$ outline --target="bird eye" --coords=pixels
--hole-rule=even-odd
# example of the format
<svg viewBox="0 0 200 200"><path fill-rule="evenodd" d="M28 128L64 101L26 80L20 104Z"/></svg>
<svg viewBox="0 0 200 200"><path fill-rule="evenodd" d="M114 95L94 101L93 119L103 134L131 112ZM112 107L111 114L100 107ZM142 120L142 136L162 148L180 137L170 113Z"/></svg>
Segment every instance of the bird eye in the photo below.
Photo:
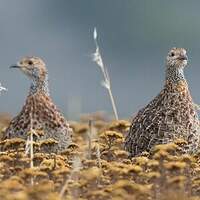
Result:
<svg viewBox="0 0 200 200"><path fill-rule="evenodd" d="M173 52L172 51L170 55L171 57L175 56L175 53Z"/></svg>
<svg viewBox="0 0 200 200"><path fill-rule="evenodd" d="M29 65L33 65L33 63L31 60L29 61L28 62Z"/></svg>

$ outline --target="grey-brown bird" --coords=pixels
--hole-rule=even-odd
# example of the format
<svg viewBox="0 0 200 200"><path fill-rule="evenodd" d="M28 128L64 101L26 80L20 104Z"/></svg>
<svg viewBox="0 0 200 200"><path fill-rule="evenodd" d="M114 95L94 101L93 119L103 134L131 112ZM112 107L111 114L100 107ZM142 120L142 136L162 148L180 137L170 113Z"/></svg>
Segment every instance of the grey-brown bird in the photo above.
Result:
<svg viewBox="0 0 200 200"><path fill-rule="evenodd" d="M71 142L71 129L63 116L56 107L51 98L49 93L48 80L48 73L45 64L41 58L35 57L25 57L16 65L10 68L17 68L27 76L28 76L31 81L30 91L22 110L11 122L5 133L5 138L10 138L19 137L27 140L27 135L31 128L35 130L40 130L44 132L44 136L39 139L47 139L51 138L57 141L58 143L56 151L60 151L64 150L68 147Z"/></svg>
<svg viewBox="0 0 200 200"><path fill-rule="evenodd" d="M165 83L164 87L158 95L144 108L140 110L134 118L128 134L125 141L125 148L130 154L130 156L135 156L140 154L144 151L150 151L154 146L158 144L162 144L174 141L177 138L181 138L187 141L188 143L184 148L185 152L190 153L196 151L199 144L199 123L198 118L190 92L188 88L188 85L184 75L184 69L187 65L188 59L185 49L181 48L172 48L169 52L166 59L166 72Z"/></svg>

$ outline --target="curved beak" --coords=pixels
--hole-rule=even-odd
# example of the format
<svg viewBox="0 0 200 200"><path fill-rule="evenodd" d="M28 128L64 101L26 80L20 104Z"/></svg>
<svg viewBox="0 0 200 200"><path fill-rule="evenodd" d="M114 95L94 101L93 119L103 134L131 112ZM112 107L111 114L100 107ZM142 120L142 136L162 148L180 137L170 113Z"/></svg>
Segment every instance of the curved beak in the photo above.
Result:
<svg viewBox="0 0 200 200"><path fill-rule="evenodd" d="M18 65L13 65L8 68L22 68Z"/></svg>
<svg viewBox="0 0 200 200"><path fill-rule="evenodd" d="M188 59L187 55L181 55L181 57L180 55L178 59L184 61L184 60L188 60Z"/></svg>

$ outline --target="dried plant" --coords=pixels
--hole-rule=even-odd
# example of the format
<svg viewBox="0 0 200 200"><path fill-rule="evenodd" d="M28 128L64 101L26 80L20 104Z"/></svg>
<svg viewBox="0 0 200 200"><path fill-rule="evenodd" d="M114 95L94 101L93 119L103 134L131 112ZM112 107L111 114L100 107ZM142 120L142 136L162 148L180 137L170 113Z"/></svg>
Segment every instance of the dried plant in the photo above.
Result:
<svg viewBox="0 0 200 200"><path fill-rule="evenodd" d="M102 169L101 158L101 154L99 144L97 144L96 153L96 154L98 165L99 168Z"/></svg>
<svg viewBox="0 0 200 200"><path fill-rule="evenodd" d="M53 154L45 151L41 153L35 147L38 130L31 130L27 144L28 148L25 145L26 141L22 139L17 138L2 140L0 145L4 151L0 151L0 199L11 200L14 198L18 200L25 200L32 199L41 200L52 199L56 200L75 199L97 199L104 200L112 198L113 199L153 200L181 199L177 193L183 194L184 200L200 200L200 157L198 152L193 155L188 155L179 150L185 142L181 139L177 140L173 143L158 145L149 153L143 153L140 156L129 159L127 152L123 150L124 131L126 129L128 122L122 121L109 122L95 132L96 139L91 141L91 158L85 156L88 151L88 140L85 133L77 133L81 130L75 129L74 138L75 143L71 144L67 150L61 154ZM55 141L48 140L40 142L42 146L51 146ZM76 123L88 126L88 121ZM31 141L35 143L31 148ZM31 161L34 155L34 163ZM169 192L172 196L166 196ZM24 152L26 147L27 154ZM33 139L30 138L32 133Z"/></svg>
<svg viewBox="0 0 200 200"><path fill-rule="evenodd" d="M76 173L77 173L82 169L82 165L81 160L79 157L74 157L72 166L72 170L70 175L68 179L66 180L64 185L61 190L59 195L61 199L62 199L64 195L66 190L67 190L68 184L69 181L75 178L76 177L74 177Z"/></svg>
<svg viewBox="0 0 200 200"><path fill-rule="evenodd" d="M116 120L118 120L118 114L116 106L112 92L111 87L111 83L109 74L107 69L106 66L105 66L101 55L99 46L97 41L97 37L98 37L96 28L94 28L94 31L93 36L96 48L96 50L94 54L93 55L93 60L100 68L103 75L104 79L101 83L103 87L105 87L108 91L110 98L112 106Z"/></svg>
<svg viewBox="0 0 200 200"><path fill-rule="evenodd" d="M87 136L88 134L88 157L91 158L92 150L92 130L93 126L92 128L93 125L92 120L89 120L89 128Z"/></svg>
<svg viewBox="0 0 200 200"><path fill-rule="evenodd" d="M1 82L0 85L0 93L3 91L7 91L7 89L1 85Z"/></svg>
<svg viewBox="0 0 200 200"><path fill-rule="evenodd" d="M33 146L34 142L33 139L33 135L36 135L36 133L34 129L31 127L33 127L32 123L33 119L32 121L32 116L30 113L30 132L29 130L26 144L25 152L26 156L29 152L30 154L30 168L33 169L34 167L33 158L34 160L34 155ZM33 185L34 184L33 179L32 177L31 179L31 185Z"/></svg>

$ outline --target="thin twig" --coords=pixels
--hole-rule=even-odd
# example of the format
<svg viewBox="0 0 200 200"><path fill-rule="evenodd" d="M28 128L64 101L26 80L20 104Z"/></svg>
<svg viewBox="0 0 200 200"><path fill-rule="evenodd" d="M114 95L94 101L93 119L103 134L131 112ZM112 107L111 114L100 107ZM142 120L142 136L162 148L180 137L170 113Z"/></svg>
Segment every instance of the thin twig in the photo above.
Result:
<svg viewBox="0 0 200 200"><path fill-rule="evenodd" d="M30 114L30 137L29 135L30 139L30 168L33 168L34 167L33 160L34 156L33 145L33 131L34 133L32 122L32 111ZM33 185L34 184L33 177L31 177L31 185Z"/></svg>
<svg viewBox="0 0 200 200"><path fill-rule="evenodd" d="M97 144L96 154L97 158L98 166L101 170L102 169L101 160L101 156L99 144Z"/></svg>
<svg viewBox="0 0 200 200"><path fill-rule="evenodd" d="M74 175L81 170L82 166L81 159L78 157L74 157L72 168L72 170L69 176L69 177L65 182L65 183L62 188L59 194L60 199L63 199L65 193L68 187L68 181L70 180L74 180Z"/></svg>
<svg viewBox="0 0 200 200"><path fill-rule="evenodd" d="M30 112L30 130L28 134L29 134L27 138L25 150L25 154L28 155L29 152L30 154L30 168L34 168L34 162L33 164L34 154L33 145L34 141L33 140L33 136L35 133L35 132L32 125L32 115ZM35 184L34 183L32 176L31 179L31 185Z"/></svg>
<svg viewBox="0 0 200 200"><path fill-rule="evenodd" d="M92 125L92 120L89 120L89 124L88 137L88 155L89 159L91 159L92 149L91 151L92 147L92 127L93 123Z"/></svg>
<svg viewBox="0 0 200 200"><path fill-rule="evenodd" d="M31 160L30 167L33 168L34 167L33 160L34 155L33 148L33 133L34 131L32 125L32 115L31 117L31 121L30 136L30 156Z"/></svg>
<svg viewBox="0 0 200 200"><path fill-rule="evenodd" d="M93 36L96 48L96 50L94 54L93 55L93 60L100 68L102 72L104 79L101 84L102 84L102 86L106 88L108 90L112 106L113 110L116 120L120 119L118 118L118 114L116 106L112 92L111 87L111 83L108 71L105 65L104 65L102 57L100 51L99 46L97 40L97 31L95 27L94 30Z"/></svg>

